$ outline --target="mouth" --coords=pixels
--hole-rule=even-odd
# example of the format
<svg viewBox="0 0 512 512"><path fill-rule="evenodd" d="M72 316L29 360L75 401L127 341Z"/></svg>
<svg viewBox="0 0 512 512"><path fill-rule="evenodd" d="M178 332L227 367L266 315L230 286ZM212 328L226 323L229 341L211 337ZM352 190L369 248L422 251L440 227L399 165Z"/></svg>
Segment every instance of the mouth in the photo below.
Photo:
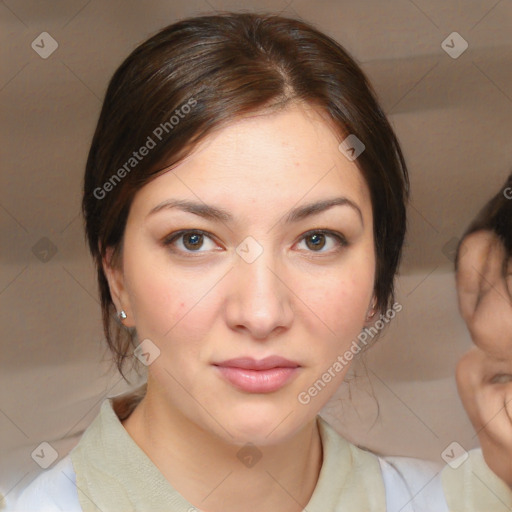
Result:
<svg viewBox="0 0 512 512"><path fill-rule="evenodd" d="M280 389L294 377L298 372L300 368L300 364L278 356L271 356L264 359L258 360L248 357L236 358L213 364L222 378L239 390L249 393L267 393L274 392Z"/></svg>

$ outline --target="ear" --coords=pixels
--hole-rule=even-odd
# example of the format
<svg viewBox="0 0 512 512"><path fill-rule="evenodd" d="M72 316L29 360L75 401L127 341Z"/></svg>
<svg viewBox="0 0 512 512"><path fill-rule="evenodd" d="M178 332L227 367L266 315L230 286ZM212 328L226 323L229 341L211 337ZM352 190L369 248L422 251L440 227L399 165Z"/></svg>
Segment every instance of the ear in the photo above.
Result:
<svg viewBox="0 0 512 512"><path fill-rule="evenodd" d="M129 295L125 285L125 281L121 257L118 262L113 262L113 247L107 247L105 256L102 261L102 267L108 282L111 296L117 312L124 310L127 316L127 319L119 319L126 327L135 327L134 317L130 303Z"/></svg>

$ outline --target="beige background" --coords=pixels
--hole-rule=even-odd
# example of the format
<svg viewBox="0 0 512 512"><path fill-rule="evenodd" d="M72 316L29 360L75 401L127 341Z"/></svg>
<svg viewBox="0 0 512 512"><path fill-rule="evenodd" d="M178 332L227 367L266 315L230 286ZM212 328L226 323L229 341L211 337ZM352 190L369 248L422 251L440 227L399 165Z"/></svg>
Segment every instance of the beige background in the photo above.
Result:
<svg viewBox="0 0 512 512"><path fill-rule="evenodd" d="M324 413L347 438L387 454L416 456L441 461L441 452L454 440L468 450L478 444L458 398L453 377L456 362L472 343L458 314L449 248L481 206L497 191L510 171L512 118L512 1L379 0L258 2L184 1L48 1L8 0L0 4L1 33L0 110L2 137L0 204L1 251L0 258L0 320L2 328L0 368L0 492L16 492L43 470L31 459L31 452L43 441L49 442L63 458L98 412L102 400L127 389L118 374L109 370L108 357L104 347L93 267L84 243L80 207L80 189L85 160L107 82L123 58L137 45L160 28L184 16L234 9L280 12L312 22L344 45L369 75L403 145L411 173L412 201L409 211L409 229L397 295L403 307L384 336L366 357L367 377L359 366L359 377L343 387ZM453 60L440 45L455 30L470 44L461 56ZM47 32L59 43L56 51L44 60L30 46L42 32ZM41 248L49 248L45 236L57 250L42 257Z"/></svg>

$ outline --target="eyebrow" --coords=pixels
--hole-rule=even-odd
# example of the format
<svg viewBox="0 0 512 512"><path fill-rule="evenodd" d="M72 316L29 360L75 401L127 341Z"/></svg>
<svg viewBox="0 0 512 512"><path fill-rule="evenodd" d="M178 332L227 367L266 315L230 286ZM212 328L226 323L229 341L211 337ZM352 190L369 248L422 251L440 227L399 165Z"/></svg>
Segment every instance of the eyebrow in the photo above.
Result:
<svg viewBox="0 0 512 512"><path fill-rule="evenodd" d="M187 200L169 199L151 209L146 218L162 210L167 209L177 208L183 211L194 214L207 219L228 223L233 221L233 215L224 209L203 203L195 202ZM362 213L358 205L351 200L345 197L337 197L310 203L293 209L287 214L285 222L288 223L297 222L310 216L318 214L335 206L348 206L357 212L363 226L364 224Z"/></svg>

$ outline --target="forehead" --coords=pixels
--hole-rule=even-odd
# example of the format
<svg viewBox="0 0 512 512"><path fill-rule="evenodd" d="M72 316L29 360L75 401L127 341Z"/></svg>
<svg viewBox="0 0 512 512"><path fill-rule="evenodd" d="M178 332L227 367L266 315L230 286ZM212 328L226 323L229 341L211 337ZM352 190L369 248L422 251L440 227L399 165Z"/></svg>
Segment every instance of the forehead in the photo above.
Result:
<svg viewBox="0 0 512 512"><path fill-rule="evenodd" d="M269 114L255 113L229 123L202 141L187 158L171 170L161 175L143 187L136 195L132 208L142 213L149 210L161 201L178 196L218 204L251 204L256 208L267 208L271 205L292 205L341 194L359 204L362 209L372 210L366 183L357 165L346 158L338 149L342 137L326 119L314 108L301 105L293 105L281 111Z"/></svg>

